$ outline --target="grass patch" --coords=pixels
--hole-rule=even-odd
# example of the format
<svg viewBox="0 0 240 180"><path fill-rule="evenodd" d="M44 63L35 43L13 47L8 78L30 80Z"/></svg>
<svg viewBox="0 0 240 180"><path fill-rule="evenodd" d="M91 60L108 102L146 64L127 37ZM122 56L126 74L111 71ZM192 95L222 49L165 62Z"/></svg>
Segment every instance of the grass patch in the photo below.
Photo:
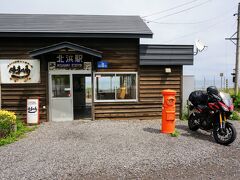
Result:
<svg viewBox="0 0 240 180"><path fill-rule="evenodd" d="M182 113L180 120L185 121L187 121L189 116L189 114L188 105L187 105L183 108Z"/></svg>
<svg viewBox="0 0 240 180"><path fill-rule="evenodd" d="M183 111L182 114L181 118L180 119L180 120L185 121L187 121L189 116L187 111Z"/></svg>
<svg viewBox="0 0 240 180"><path fill-rule="evenodd" d="M21 120L17 119L16 124L17 130L13 132L12 132L7 136L4 138L0 138L0 146L1 146L12 143L18 140L23 137L24 137L25 133L30 132L36 129L37 127L38 126L34 126L30 127L24 124Z"/></svg>
<svg viewBox="0 0 240 180"><path fill-rule="evenodd" d="M169 135L172 137L177 137L181 134L180 133L176 128L174 132Z"/></svg>

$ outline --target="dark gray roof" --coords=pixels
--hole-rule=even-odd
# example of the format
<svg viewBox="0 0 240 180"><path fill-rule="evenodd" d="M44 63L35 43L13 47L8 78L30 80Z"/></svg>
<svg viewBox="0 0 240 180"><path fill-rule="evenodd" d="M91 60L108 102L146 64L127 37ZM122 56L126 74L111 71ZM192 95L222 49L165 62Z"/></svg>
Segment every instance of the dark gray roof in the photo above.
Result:
<svg viewBox="0 0 240 180"><path fill-rule="evenodd" d="M193 45L153 45L147 44L145 45L140 45L140 65L193 65L193 58L194 54L193 49Z"/></svg>
<svg viewBox="0 0 240 180"><path fill-rule="evenodd" d="M152 32L144 22L139 16L126 16L104 15L65 15L35 14L0 14L0 36L8 36L12 35L19 36L34 36L38 35L45 36L61 36L94 37L132 37L136 38L145 37L152 38Z"/></svg>
<svg viewBox="0 0 240 180"><path fill-rule="evenodd" d="M34 57L51 52L56 51L60 49L67 48L71 49L84 53L97 57L102 58L102 52L92 49L82 46L73 43L67 42L62 42L60 43L54 44L50 46L40 48L29 52L30 56L33 57Z"/></svg>

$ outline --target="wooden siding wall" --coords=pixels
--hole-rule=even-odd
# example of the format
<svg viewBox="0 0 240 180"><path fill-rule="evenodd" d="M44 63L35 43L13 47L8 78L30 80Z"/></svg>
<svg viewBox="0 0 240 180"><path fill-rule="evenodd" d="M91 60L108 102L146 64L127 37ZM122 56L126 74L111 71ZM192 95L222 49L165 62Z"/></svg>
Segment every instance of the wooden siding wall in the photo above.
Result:
<svg viewBox="0 0 240 180"><path fill-rule="evenodd" d="M46 68L46 62L42 61L41 61L40 65L41 73L40 75L41 81L40 83L32 84L2 84L1 87L1 105L2 109L13 111L22 119L26 122L26 107L27 103L26 102L28 98L39 98L40 104L40 122L47 121L48 117L48 97L47 99L48 91L48 84L47 86L48 78L48 74ZM11 56L13 59L17 58L15 55L15 57ZM22 58L26 58L23 56L19 57ZM44 109L43 106L47 106ZM28 58L30 57L25 57Z"/></svg>
<svg viewBox="0 0 240 180"><path fill-rule="evenodd" d="M155 119L161 119L162 103L162 98L161 91L165 89L172 89L177 91L176 101L176 113L178 119L180 117L181 101L181 96L182 90L181 86L182 82L182 66L167 66L172 68L172 73L169 74L165 73L165 66L141 66L139 70L139 102L133 103L99 103L95 104L95 119L102 120L108 119L115 120L123 120L138 119L142 120Z"/></svg>
<svg viewBox="0 0 240 180"><path fill-rule="evenodd" d="M106 70L98 70L101 71L124 72L138 72L139 88L139 102L129 103L93 103L94 112L94 118L97 120L110 119L114 120L147 119L160 119L161 115L162 97L160 92L164 89L173 89L177 91L177 114L179 117L180 107L180 99L182 79L182 66L171 66L173 72L167 75L164 71L165 66L154 67L156 66L139 66L139 39L96 39L92 38L88 39L68 38L7 38L0 38L0 59L11 59L30 58L28 52L35 49L66 41L74 43L98 50L103 52L103 59L109 61L110 67ZM41 59L41 83L37 84L20 84L10 85L2 84L1 89L2 87L2 108L5 109L14 111L21 116L25 118L26 114L26 98L40 98L40 115L41 121L48 121L48 109L49 105L48 98L48 83L47 58L43 56ZM46 109L41 108L46 105Z"/></svg>
<svg viewBox="0 0 240 180"><path fill-rule="evenodd" d="M77 38L0 38L0 59L27 59L31 58L28 52L39 48L66 41L74 43L90 48L98 50L103 52L103 59L108 61L110 64L110 71L137 71L138 67L138 51L139 39L111 39ZM2 84L1 87L1 98L2 108L5 109L15 111L19 115L25 119L26 115L26 98L40 98L40 121L48 121L48 109L49 105L48 98L48 79L47 62L49 59L45 56L43 56L38 58L42 59L41 60L41 83L37 84L8 84L10 85ZM43 109L43 106L46 106L46 109Z"/></svg>

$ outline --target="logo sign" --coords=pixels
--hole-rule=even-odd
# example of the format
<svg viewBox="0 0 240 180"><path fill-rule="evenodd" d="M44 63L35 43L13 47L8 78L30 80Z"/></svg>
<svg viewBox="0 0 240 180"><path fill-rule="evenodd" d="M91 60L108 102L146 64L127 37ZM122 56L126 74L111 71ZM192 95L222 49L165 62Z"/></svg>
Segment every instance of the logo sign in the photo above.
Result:
<svg viewBox="0 0 240 180"><path fill-rule="evenodd" d="M20 59L18 60L0 60L1 68L1 83L39 83L40 81L40 61L38 60L28 60Z"/></svg>
<svg viewBox="0 0 240 180"><path fill-rule="evenodd" d="M97 67L100 69L104 69L108 68L108 62L106 61L98 61L97 63Z"/></svg>
<svg viewBox="0 0 240 180"><path fill-rule="evenodd" d="M39 123L39 99L27 99L27 123L30 124L35 124Z"/></svg>
<svg viewBox="0 0 240 180"><path fill-rule="evenodd" d="M86 70L91 70L92 68L92 63L90 62L84 62L84 66L83 69Z"/></svg>

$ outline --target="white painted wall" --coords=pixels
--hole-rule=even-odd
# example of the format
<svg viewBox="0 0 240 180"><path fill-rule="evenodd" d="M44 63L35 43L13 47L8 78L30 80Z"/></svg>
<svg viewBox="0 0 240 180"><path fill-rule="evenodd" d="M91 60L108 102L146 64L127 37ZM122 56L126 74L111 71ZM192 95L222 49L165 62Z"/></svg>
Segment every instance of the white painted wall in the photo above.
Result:
<svg viewBox="0 0 240 180"><path fill-rule="evenodd" d="M183 99L182 103L183 111L186 106L188 98L191 92L195 90L195 79L194 75L183 75L183 96L182 101Z"/></svg>

